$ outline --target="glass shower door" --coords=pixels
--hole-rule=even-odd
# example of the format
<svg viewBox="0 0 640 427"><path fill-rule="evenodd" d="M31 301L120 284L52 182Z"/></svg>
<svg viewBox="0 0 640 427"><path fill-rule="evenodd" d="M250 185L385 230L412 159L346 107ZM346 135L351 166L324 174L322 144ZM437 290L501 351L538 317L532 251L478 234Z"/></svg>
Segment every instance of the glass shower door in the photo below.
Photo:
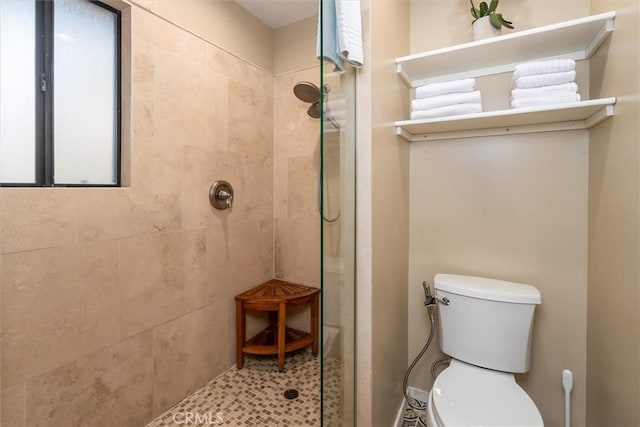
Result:
<svg viewBox="0 0 640 427"><path fill-rule="evenodd" d="M355 185L356 169L355 70L349 66L345 71L335 72L333 66L325 65L322 71L322 117L320 190L322 233L322 330L323 346L322 369L322 426L355 426Z"/></svg>

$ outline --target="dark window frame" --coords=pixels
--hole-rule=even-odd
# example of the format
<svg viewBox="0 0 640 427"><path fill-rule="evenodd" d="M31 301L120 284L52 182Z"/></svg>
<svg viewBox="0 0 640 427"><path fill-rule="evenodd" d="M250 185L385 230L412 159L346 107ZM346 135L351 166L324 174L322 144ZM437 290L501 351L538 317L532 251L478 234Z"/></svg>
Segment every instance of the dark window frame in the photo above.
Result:
<svg viewBox="0 0 640 427"><path fill-rule="evenodd" d="M54 82L53 68L54 58L54 2L49 0L35 0L36 27L35 42L35 71L34 82L36 86L35 155L35 183L0 183L0 187L121 187L121 134L122 130L121 109L122 96L121 79L122 72L121 61L122 42L121 29L121 11L96 0L86 0L115 14L116 21L115 77L116 81L115 116L116 139L115 147L115 183L109 184L63 184L54 182L53 118ZM41 90L42 84L46 85L46 91Z"/></svg>

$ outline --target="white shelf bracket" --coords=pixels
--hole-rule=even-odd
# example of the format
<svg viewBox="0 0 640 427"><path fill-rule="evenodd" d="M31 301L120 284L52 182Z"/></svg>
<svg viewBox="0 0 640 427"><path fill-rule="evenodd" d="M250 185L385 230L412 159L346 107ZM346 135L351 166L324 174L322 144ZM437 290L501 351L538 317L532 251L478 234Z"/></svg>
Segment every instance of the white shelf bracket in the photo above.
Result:
<svg viewBox="0 0 640 427"><path fill-rule="evenodd" d="M403 64L396 64L396 73L400 75L408 87L412 87L412 80L410 76L407 73L405 69L402 65Z"/></svg>
<svg viewBox="0 0 640 427"><path fill-rule="evenodd" d="M609 33L613 31L614 27L614 21L615 17L606 20L602 26L600 30L594 37L587 46L585 50L585 58L588 59L593 55L606 39L609 35Z"/></svg>
<svg viewBox="0 0 640 427"><path fill-rule="evenodd" d="M587 118L585 120L585 127L590 128L600 123L609 117L614 116L614 105L607 105L597 111Z"/></svg>
<svg viewBox="0 0 640 427"><path fill-rule="evenodd" d="M413 142L414 140L414 135L413 135L408 132L403 128L400 126L396 126L396 135L397 135L403 138L408 141Z"/></svg>

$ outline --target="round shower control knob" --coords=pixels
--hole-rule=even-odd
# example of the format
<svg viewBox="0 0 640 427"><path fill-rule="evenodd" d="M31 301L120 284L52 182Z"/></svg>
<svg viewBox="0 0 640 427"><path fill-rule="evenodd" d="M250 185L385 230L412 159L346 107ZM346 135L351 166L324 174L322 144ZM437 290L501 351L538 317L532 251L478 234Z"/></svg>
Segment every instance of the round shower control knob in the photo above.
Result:
<svg viewBox="0 0 640 427"><path fill-rule="evenodd" d="M227 209L232 207L233 200L234 196L234 192L233 188L229 182L222 180L218 180L211 185L209 192L209 199L212 206L217 209L222 210Z"/></svg>

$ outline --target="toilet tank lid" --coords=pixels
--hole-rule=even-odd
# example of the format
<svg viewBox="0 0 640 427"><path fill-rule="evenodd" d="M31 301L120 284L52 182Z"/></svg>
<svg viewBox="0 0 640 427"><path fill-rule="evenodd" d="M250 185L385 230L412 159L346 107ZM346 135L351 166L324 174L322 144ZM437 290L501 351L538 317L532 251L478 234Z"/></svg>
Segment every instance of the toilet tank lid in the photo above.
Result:
<svg viewBox="0 0 640 427"><path fill-rule="evenodd" d="M531 285L494 279L471 276L448 274L436 274L434 281L436 289L459 295L488 300L513 303L526 304L541 304L541 295L537 288Z"/></svg>

